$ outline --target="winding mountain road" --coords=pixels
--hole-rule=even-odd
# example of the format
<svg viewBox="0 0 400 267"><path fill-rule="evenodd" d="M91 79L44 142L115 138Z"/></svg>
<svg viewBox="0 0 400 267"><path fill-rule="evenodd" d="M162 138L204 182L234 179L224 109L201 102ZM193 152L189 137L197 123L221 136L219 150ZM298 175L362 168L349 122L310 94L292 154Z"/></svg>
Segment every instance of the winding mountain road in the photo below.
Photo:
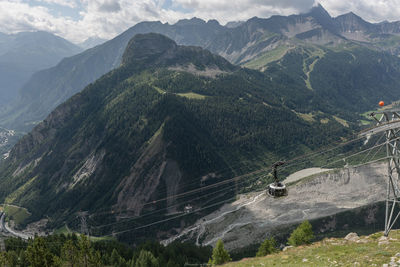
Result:
<svg viewBox="0 0 400 267"><path fill-rule="evenodd" d="M0 223L0 230L1 232L5 232L10 234L13 236L21 238L26 240L32 237L32 236L26 234L15 230L11 228L8 224L8 222L5 222L5 212L1 212Z"/></svg>

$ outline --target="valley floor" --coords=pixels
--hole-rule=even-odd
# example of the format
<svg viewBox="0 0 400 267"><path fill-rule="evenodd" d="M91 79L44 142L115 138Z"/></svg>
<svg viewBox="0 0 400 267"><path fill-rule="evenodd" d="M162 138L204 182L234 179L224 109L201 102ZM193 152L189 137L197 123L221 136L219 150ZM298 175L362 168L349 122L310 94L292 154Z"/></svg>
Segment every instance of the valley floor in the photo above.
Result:
<svg viewBox="0 0 400 267"><path fill-rule="evenodd" d="M247 258L237 262L233 262L223 265L227 267L240 267L263 266L400 266L400 230L391 231L388 238L383 237L383 233L379 232L368 236L363 236L348 240L344 238L327 238L319 242L314 243L308 246L302 246L291 248L281 252L263 257L251 258Z"/></svg>

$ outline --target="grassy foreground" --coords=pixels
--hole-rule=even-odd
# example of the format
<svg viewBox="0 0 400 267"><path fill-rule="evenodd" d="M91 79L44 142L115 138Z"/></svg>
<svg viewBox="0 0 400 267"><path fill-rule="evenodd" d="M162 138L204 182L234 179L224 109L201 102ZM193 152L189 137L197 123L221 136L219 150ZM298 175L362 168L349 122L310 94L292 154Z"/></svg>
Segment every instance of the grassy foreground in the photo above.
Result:
<svg viewBox="0 0 400 267"><path fill-rule="evenodd" d="M342 238L327 238L319 242L316 242L308 246L301 246L293 248L274 254L263 257L251 258L245 258L238 262L231 262L222 266L230 266L235 267L244 266L242 267L261 266L381 266L392 262L400 265L400 239L400 230L393 230L389 235L387 241L383 240L383 233L379 232L368 236L360 236L359 240L353 241L349 241Z"/></svg>

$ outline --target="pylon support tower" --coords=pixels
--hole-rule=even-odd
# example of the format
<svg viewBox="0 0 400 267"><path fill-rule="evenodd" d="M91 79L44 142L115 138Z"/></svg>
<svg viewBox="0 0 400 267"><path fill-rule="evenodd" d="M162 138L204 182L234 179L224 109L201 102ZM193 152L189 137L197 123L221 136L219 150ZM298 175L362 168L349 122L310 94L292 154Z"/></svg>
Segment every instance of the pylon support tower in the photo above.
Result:
<svg viewBox="0 0 400 267"><path fill-rule="evenodd" d="M88 212L86 211L80 211L79 213L78 211L77 217L81 218L80 219L81 233L86 235L90 236L90 233L87 225L87 221L86 216L87 218Z"/></svg>
<svg viewBox="0 0 400 267"><path fill-rule="evenodd" d="M369 136L375 134L384 133L386 138L385 146L386 144L387 164L387 169L388 173L387 178L385 218L385 226L384 235L387 236L400 216L400 192L399 188L400 186L399 182L400 166L400 160L399 156L400 152L400 115L399 111L383 111L385 112L370 113L371 117L375 119L377 123L376 127L363 132L362 135Z"/></svg>

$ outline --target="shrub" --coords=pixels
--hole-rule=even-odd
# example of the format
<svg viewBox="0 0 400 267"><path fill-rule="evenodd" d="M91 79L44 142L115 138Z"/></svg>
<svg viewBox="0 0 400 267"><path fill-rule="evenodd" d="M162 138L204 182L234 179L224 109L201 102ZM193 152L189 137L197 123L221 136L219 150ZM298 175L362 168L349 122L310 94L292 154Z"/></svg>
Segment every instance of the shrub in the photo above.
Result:
<svg viewBox="0 0 400 267"><path fill-rule="evenodd" d="M313 233L311 224L307 221L305 221L297 227L291 234L291 235L288 240L288 244L294 246L298 246L303 244L307 244L311 243L312 239L314 239L314 235Z"/></svg>
<svg viewBox="0 0 400 267"><path fill-rule="evenodd" d="M371 234L369 237L374 240L376 240L381 237L383 236L383 232L376 232L378 233Z"/></svg>

